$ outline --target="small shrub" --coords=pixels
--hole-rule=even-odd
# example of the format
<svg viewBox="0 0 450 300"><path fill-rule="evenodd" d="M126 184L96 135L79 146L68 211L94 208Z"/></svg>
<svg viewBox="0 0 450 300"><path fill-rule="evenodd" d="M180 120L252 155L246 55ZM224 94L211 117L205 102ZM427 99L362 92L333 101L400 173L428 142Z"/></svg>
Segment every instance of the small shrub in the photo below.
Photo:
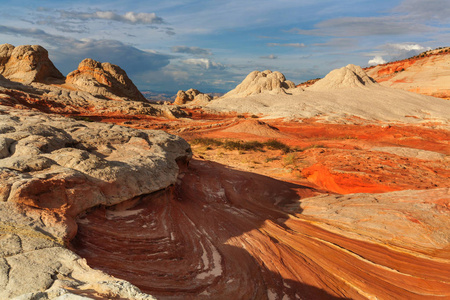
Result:
<svg viewBox="0 0 450 300"><path fill-rule="evenodd" d="M275 139L270 139L263 144L270 149L275 150L281 150L285 153L291 152L291 148L287 145Z"/></svg>
<svg viewBox="0 0 450 300"><path fill-rule="evenodd" d="M252 117L250 118L258 118L260 117L254 114L250 116Z"/></svg>
<svg viewBox="0 0 450 300"><path fill-rule="evenodd" d="M223 145L223 142L219 140L211 138L198 138L191 141L191 144L196 145L203 145L209 147L214 146L218 147Z"/></svg>
<svg viewBox="0 0 450 300"><path fill-rule="evenodd" d="M226 140L223 145L225 149L232 150L247 150L245 151L253 150L257 150L261 151L262 150L264 145L262 143L255 141L250 141L246 142L242 141L236 141Z"/></svg>

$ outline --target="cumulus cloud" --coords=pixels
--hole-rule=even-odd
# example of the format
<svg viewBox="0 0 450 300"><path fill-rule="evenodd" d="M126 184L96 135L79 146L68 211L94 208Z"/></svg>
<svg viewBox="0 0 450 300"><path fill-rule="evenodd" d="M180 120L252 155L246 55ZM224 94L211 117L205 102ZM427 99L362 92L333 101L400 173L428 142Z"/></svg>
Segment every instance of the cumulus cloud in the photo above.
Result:
<svg viewBox="0 0 450 300"><path fill-rule="evenodd" d="M215 62L209 59L204 58L200 58L196 59L192 58L193 59L188 59L181 61L185 64L191 65L198 66L205 69L224 69L225 67L226 66L220 63L216 62Z"/></svg>
<svg viewBox="0 0 450 300"><path fill-rule="evenodd" d="M128 12L122 15L116 13L111 11L98 11L90 13L71 11L59 10L61 18L65 19L88 20L93 20L98 19L109 20L127 23L134 24L160 24L164 23L163 18L159 17L154 13L142 13Z"/></svg>
<svg viewBox="0 0 450 300"><path fill-rule="evenodd" d="M197 47L179 46L174 46L170 48L173 53L182 53L196 55L204 55L204 56L208 55L212 55L212 53L209 49L205 49Z"/></svg>
<svg viewBox="0 0 450 300"><path fill-rule="evenodd" d="M416 43L395 43L393 44L387 44L380 47L382 49L390 56L390 61L393 61L405 59L419 54L425 51L431 50L431 48L430 47L426 47Z"/></svg>
<svg viewBox="0 0 450 300"><path fill-rule="evenodd" d="M383 57L378 55L376 56L372 59L368 61L368 63L371 67L372 66L380 64L383 64L387 62L388 61L386 61L382 58Z"/></svg>
<svg viewBox="0 0 450 300"><path fill-rule="evenodd" d="M276 59L279 58L273 54L271 54L267 56L262 56L259 58L266 59L273 59L271 60Z"/></svg>
<svg viewBox="0 0 450 300"><path fill-rule="evenodd" d="M267 46L272 47L278 47L276 46L285 47L289 47L302 48L307 46L303 43L268 43Z"/></svg>

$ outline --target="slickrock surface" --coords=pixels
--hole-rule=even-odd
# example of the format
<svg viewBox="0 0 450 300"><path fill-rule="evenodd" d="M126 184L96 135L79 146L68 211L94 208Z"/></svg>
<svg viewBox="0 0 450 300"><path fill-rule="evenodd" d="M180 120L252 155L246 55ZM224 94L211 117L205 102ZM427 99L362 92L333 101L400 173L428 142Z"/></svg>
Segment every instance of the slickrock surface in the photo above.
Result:
<svg viewBox="0 0 450 300"><path fill-rule="evenodd" d="M418 56L404 60L394 62L375 66L366 70L367 74L384 86L401 89L417 93L446 99L450 99L450 47L425 52Z"/></svg>
<svg viewBox="0 0 450 300"><path fill-rule="evenodd" d="M450 296L449 208L450 196L448 188L425 191L412 191L367 195L359 194L343 196L337 195L311 197L319 192L313 189L246 172L234 170L212 162L194 160L174 189L150 195L128 209L119 207L95 210L79 219L79 233L73 242L76 251L95 267L126 279L159 299L339 299L438 299ZM110 234L110 228L117 229Z"/></svg>
<svg viewBox="0 0 450 300"><path fill-rule="evenodd" d="M334 71L303 91L291 94L266 94L252 95L231 93L212 101L205 108L214 112L232 112L264 115L267 118L313 118L320 119L326 122L346 122L351 116L377 122L380 121L410 123L425 123L434 122L448 125L450 118L450 103L445 100L381 86L370 79L360 67L350 65Z"/></svg>
<svg viewBox="0 0 450 300"><path fill-rule="evenodd" d="M16 110L6 107L0 107L0 239L1 246L0 298L7 299L27 293L51 292L53 296L58 287L75 287L79 290L89 290L111 296L118 290L117 295L132 299L138 291L127 283L90 270L79 257L63 247L64 243L74 237L77 228L73 218L85 210L98 205L113 205L134 197L163 189L175 183L178 173L178 163L183 164L191 157L190 146L182 139L160 131L142 131L108 124L81 122L66 118L34 112ZM135 299L147 299L145 295Z"/></svg>
<svg viewBox="0 0 450 300"><path fill-rule="evenodd" d="M74 86L75 89L87 92L94 95L100 95L109 98L125 98L137 101L147 101L128 77L125 71L118 66L108 63L101 63L92 59L86 58L79 64L78 69L68 74L66 79L66 83Z"/></svg>
<svg viewBox="0 0 450 300"><path fill-rule="evenodd" d="M223 97L245 97L251 95L255 95L263 93L280 94L284 94L289 93L294 91L290 89L295 89L295 85L292 81L286 80L285 76L281 73L277 71L273 72L268 70L262 72L258 71L253 71L234 89L225 94Z"/></svg>
<svg viewBox="0 0 450 300"><path fill-rule="evenodd" d="M189 104L192 105L206 105L208 102L212 100L212 98L210 95L202 93L199 91L195 89L190 89L186 91L179 90L177 94L174 104L179 105Z"/></svg>
<svg viewBox="0 0 450 300"><path fill-rule="evenodd" d="M49 59L47 50L38 45L24 45L16 47L9 44L0 45L0 75L2 75L6 78L13 81L29 84L32 82L45 82L57 80L64 80L64 76L60 73Z"/></svg>

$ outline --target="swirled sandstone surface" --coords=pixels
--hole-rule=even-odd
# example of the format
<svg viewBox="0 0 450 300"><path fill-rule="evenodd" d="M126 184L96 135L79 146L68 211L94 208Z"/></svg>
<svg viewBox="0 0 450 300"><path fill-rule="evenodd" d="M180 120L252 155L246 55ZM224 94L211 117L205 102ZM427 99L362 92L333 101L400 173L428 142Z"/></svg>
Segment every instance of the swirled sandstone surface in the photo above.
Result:
<svg viewBox="0 0 450 300"><path fill-rule="evenodd" d="M181 138L159 131L143 131L107 124L82 122L62 117L35 112L15 110L7 107L0 107L0 241L1 245L0 272L0 298L7 299L24 294L37 294L42 291L52 296L74 288L80 292L92 289L96 293L112 296L142 299L148 296L140 294L139 290L127 283L90 269L80 257L63 247L76 233L75 217L91 207L116 204L134 197L163 189L175 183L179 169L178 164L186 163L191 154L189 145Z"/></svg>
<svg viewBox="0 0 450 300"><path fill-rule="evenodd" d="M319 195L320 191L307 187L251 173L231 169L219 164L206 161L193 160L176 187L135 200L132 207L101 208L79 218L79 232L73 243L77 253L86 258L89 264L106 272L126 279L159 299L439 299L450 296L449 207L450 196L448 188L420 191L405 191L380 194ZM117 228L112 234L109 228Z"/></svg>

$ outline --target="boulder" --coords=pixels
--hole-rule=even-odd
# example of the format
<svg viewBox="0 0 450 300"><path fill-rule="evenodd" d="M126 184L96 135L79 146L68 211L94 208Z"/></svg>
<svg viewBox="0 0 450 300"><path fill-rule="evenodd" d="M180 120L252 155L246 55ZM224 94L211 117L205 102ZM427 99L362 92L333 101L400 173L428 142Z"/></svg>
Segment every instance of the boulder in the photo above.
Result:
<svg viewBox="0 0 450 300"><path fill-rule="evenodd" d="M47 50L38 45L24 45L16 47L9 44L0 45L0 75L9 80L26 84L29 84L33 82L51 82L57 80L64 80L64 76L60 72L49 59Z"/></svg>
<svg viewBox="0 0 450 300"><path fill-rule="evenodd" d="M100 95L104 97L114 99L131 100L147 102L146 98L141 93L127 75L125 71L118 66L108 63L101 63L92 59L86 58L79 64L78 69L72 72L67 75L66 83L72 85L75 89L88 92L94 95Z"/></svg>

